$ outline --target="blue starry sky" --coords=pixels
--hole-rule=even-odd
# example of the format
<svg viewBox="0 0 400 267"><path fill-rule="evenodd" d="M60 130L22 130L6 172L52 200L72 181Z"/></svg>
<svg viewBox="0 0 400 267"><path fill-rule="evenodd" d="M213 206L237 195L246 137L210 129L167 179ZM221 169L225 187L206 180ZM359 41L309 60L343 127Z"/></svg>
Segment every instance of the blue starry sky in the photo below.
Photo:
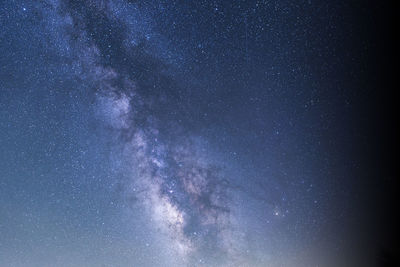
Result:
<svg viewBox="0 0 400 267"><path fill-rule="evenodd" d="M388 218L381 194L386 187L375 178L382 163L373 160L380 151L374 130L378 128L374 90L379 78L375 72L378 42L372 7L349 1L126 1L122 0L86 1L59 0L29 1L9 1L0 2L0 266L336 266L374 266L384 240L381 222ZM382 179L390 175L388 171L379 173Z"/></svg>

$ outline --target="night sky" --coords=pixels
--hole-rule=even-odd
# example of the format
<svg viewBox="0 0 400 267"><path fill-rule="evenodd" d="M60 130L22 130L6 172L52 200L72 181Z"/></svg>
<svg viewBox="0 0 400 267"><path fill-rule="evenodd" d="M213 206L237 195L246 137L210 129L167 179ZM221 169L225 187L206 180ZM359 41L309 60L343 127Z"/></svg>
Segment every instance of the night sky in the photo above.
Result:
<svg viewBox="0 0 400 267"><path fill-rule="evenodd" d="M0 0L0 266L288 266L301 267L392 266L396 252L395 192L394 157L394 96L390 79L394 73L390 23L390 7L364 1L207 1L42 0L38 1Z"/></svg>

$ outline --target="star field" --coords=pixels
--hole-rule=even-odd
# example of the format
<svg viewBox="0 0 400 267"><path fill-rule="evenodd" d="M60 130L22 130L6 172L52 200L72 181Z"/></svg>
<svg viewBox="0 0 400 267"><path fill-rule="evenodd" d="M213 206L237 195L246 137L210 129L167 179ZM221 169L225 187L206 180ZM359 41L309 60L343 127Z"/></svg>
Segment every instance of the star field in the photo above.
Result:
<svg viewBox="0 0 400 267"><path fill-rule="evenodd" d="M376 181L371 171L374 148L367 149L375 139L368 131L372 85L368 77L376 42L360 25L367 27L373 23L359 14L369 14L366 7L356 8L353 2L293 1L83 1L47 0L43 1L5 1L0 4L0 204L0 266L364 266L375 266L378 211Z"/></svg>

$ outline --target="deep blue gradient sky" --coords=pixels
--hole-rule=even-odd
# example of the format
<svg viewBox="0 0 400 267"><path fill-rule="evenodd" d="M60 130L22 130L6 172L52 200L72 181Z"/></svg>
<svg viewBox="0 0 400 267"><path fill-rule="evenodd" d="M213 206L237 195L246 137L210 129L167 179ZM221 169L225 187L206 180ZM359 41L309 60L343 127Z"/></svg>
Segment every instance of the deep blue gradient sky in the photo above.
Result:
<svg viewBox="0 0 400 267"><path fill-rule="evenodd" d="M387 121L379 119L386 111L376 92L380 88L386 88L378 71L385 62L379 58L386 34L378 35L377 15L372 6L344 1L79 1L48 0L44 1L2 1L0 7L0 266L332 266L375 266L381 252L389 249L384 229L389 229L389 193L385 194L393 178L384 155L388 144Z"/></svg>

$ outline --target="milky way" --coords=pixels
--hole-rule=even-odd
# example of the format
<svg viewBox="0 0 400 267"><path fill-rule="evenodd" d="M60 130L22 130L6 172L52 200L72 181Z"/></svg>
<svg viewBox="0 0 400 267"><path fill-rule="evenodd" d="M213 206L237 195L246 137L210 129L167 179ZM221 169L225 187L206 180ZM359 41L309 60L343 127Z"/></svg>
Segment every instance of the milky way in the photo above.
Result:
<svg viewBox="0 0 400 267"><path fill-rule="evenodd" d="M176 112L172 97L161 94L173 88L167 86L175 81L169 75L164 73L165 69L155 70L164 62L154 57L144 48L124 44L134 41L141 42L140 37L136 40L131 40L128 35L129 28L124 21L119 19L111 3L88 2L84 4L63 3L53 8L69 11L59 16L66 22L63 29L73 51L77 48L73 65L77 66L77 76L92 85L98 114L105 127L109 127L122 142L123 154L131 164L129 185L122 185L128 188L126 195L133 195L147 208L149 217L153 224L160 229L160 233L165 235L172 241L169 245L186 264L193 264L193 255L204 253L233 262L237 261L237 252L231 234L232 230L228 191L229 180L224 177L219 168L203 155L199 138L190 135L173 119L163 117L158 111L167 112ZM153 84L153 88L148 89L144 84L150 80ZM144 62L136 62L139 57L143 57ZM169 110L165 110L162 106L167 106ZM90 14L86 13L90 8Z"/></svg>
<svg viewBox="0 0 400 267"><path fill-rule="evenodd" d="M374 47L374 39L363 32L365 19L354 15L361 10L350 4L313 1L157 1L90 0L83 1L48 0L44 1L6 1L0 4L0 87L1 91L0 144L2 148L0 162L0 266L336 266L368 266L375 258L373 240L377 239L375 206L377 193L371 188L375 180L366 148L375 141L366 131L365 121L373 108L366 108L370 95L366 75L373 66L368 52Z"/></svg>

